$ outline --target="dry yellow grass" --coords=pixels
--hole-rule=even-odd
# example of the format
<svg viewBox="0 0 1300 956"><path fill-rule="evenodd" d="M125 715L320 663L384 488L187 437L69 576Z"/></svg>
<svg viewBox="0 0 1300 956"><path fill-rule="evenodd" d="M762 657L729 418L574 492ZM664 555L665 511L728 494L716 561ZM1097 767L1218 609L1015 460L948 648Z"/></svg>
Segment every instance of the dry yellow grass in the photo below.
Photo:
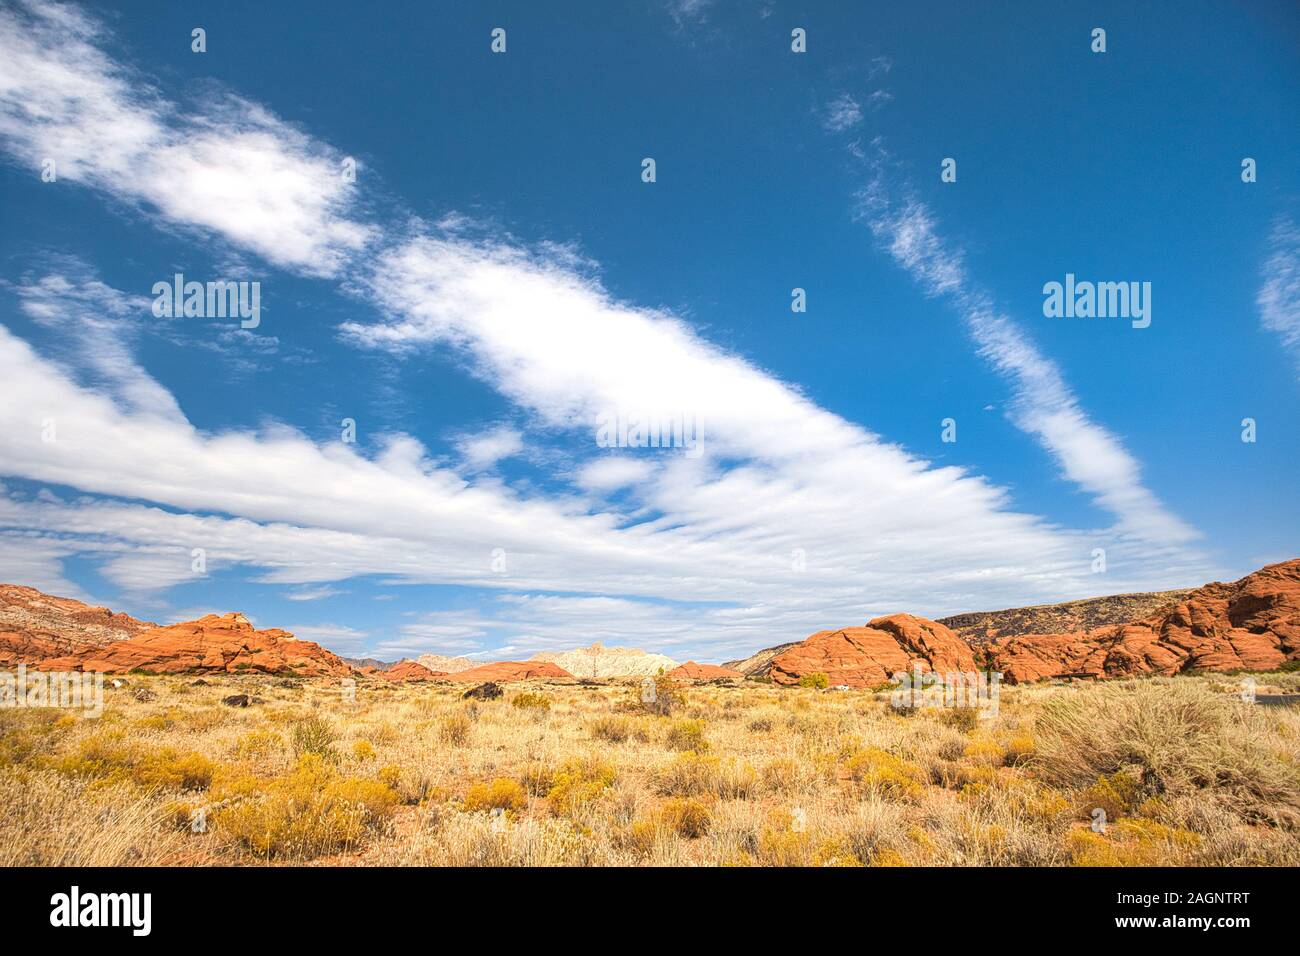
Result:
<svg viewBox="0 0 1300 956"><path fill-rule="evenodd" d="M1300 865L1300 712L1241 703L1233 679L1195 676L1089 685L1004 688L998 717L928 709L905 716L890 708L887 692L780 689L760 684L676 688L669 715L639 701L639 683L527 682L497 701L465 703L456 685L361 681L351 702L337 685L248 677L208 677L201 688L180 677L131 677L131 688L110 690L100 719L54 710L0 710L0 864L270 864L308 860L337 865L1240 865ZM252 692L263 702L241 710L218 703L233 692ZM1260 684L1294 684L1297 675L1266 675ZM1097 807L1105 811L1104 833L1091 828ZM135 699L140 684L154 692L152 700Z"/></svg>

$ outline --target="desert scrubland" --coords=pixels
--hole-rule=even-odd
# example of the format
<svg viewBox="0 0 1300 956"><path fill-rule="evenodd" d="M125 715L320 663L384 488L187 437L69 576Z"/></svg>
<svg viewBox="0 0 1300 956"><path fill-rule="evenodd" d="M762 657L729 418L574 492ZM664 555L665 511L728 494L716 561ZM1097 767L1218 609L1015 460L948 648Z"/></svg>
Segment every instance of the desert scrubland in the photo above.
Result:
<svg viewBox="0 0 1300 956"><path fill-rule="evenodd" d="M1243 700L1247 674L1223 674L1002 686L995 716L970 708L898 708L887 689L780 688L753 680L681 685L660 678L651 706L639 681L530 680L508 685L498 700L464 700L464 684L290 679L266 675L129 675L121 687L106 686L103 714L39 707L0 709L0 865L196 865L233 864L887 866L914 865L1300 865L1300 711ZM1253 674L1257 694L1300 691L1300 672ZM247 707L222 703L237 694L250 697Z"/></svg>

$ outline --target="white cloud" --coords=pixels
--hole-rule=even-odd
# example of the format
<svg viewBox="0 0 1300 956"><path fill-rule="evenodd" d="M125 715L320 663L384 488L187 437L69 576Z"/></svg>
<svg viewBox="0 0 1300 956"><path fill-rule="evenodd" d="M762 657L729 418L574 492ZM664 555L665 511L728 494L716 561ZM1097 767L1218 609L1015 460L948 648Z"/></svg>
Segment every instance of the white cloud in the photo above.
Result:
<svg viewBox="0 0 1300 956"><path fill-rule="evenodd" d="M80 549L76 542L64 542L37 534L26 528L0 530L0 582L24 585L58 596L88 601L82 589L65 578L62 560L77 554Z"/></svg>
<svg viewBox="0 0 1300 956"><path fill-rule="evenodd" d="M586 490L605 493L641 483L647 480L653 469L652 464L646 460L625 456L597 458L582 467L576 477L577 484Z"/></svg>
<svg viewBox="0 0 1300 956"><path fill-rule="evenodd" d="M913 199L896 200L889 195L878 166L875 180L861 193L862 214L894 259L916 278L927 295L949 297L962 316L982 355L1011 382L1015 397L1008 416L1019 427L1036 438L1052 454L1065 476L1091 495L1096 503L1116 517L1116 531L1158 545L1179 545L1199 537L1198 532L1169 511L1142 482L1139 465L1116 435L1087 417L1056 363L1039 352L1025 329L997 310L969 278L961 252L942 240L927 205Z"/></svg>
<svg viewBox="0 0 1300 956"><path fill-rule="evenodd" d="M457 445L465 463L473 472L493 467L500 461L518 454L524 449L523 437L519 431L507 426L498 426L480 435L463 438Z"/></svg>
<svg viewBox="0 0 1300 956"><path fill-rule="evenodd" d="M105 388L120 402L131 409L176 420L182 417L173 397L145 373L134 357L131 346L139 319L149 314L150 301L142 296L132 296L110 287L93 277L82 262L65 259L57 263L71 274L52 273L38 280L24 282L16 288L22 310L40 325L59 331L58 341L64 344L69 358L86 372L92 384Z"/></svg>
<svg viewBox="0 0 1300 956"><path fill-rule="evenodd" d="M358 656L365 653L365 649L371 642L371 634L347 626L330 623L321 624L296 624L282 628L292 633L297 638L317 643L342 656Z"/></svg>
<svg viewBox="0 0 1300 956"><path fill-rule="evenodd" d="M326 586L305 588L285 592L283 596L289 600L302 602L320 600L341 595L347 593L345 590Z"/></svg>
<svg viewBox="0 0 1300 956"><path fill-rule="evenodd" d="M342 154L302 134L257 105L231 96L204 104L197 111L183 110L163 100L149 82L107 57L95 44L103 38L96 24L71 6L29 3L18 9L0 9L0 137L10 152L37 177L47 159L55 161L58 178L99 188L156 214L169 223L223 236L276 264L316 275L332 275L373 236L373 228L347 218L355 199L355 186L342 178Z"/></svg>
<svg viewBox="0 0 1300 956"><path fill-rule="evenodd" d="M705 21L709 10L713 4L714 0L666 0L665 7L679 28L694 23L701 23Z"/></svg>
<svg viewBox="0 0 1300 956"><path fill-rule="evenodd" d="M1297 375L1300 375L1300 230L1293 221L1279 216L1269 238L1269 254L1263 268L1263 283L1256 297L1262 328L1278 335L1283 345L1292 355L1296 363Z"/></svg>
<svg viewBox="0 0 1300 956"><path fill-rule="evenodd" d="M863 120L860 105L849 93L842 93L827 105L823 121L824 128L832 132L841 132L849 129L859 124Z"/></svg>

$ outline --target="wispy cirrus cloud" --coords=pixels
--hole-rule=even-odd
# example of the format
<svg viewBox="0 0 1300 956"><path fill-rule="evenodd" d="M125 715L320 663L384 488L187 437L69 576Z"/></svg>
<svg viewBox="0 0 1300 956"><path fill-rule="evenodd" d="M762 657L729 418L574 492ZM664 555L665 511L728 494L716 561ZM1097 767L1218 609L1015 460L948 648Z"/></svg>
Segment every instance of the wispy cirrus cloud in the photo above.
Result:
<svg viewBox="0 0 1300 956"><path fill-rule="evenodd" d="M312 641L326 647L343 656L361 655L373 643L372 635L365 631L347 626L330 623L296 623L284 628L299 638Z"/></svg>
<svg viewBox="0 0 1300 956"><path fill-rule="evenodd" d="M80 260L57 256L55 264L67 270L19 283L15 288L22 311L41 326L61 332L57 339L65 360L79 367L90 382L108 390L128 408L176 420L182 416L173 396L146 374L136 359L132 346L141 318L148 313L148 300L142 296L130 295L100 282Z"/></svg>
<svg viewBox="0 0 1300 956"><path fill-rule="evenodd" d="M714 4L714 0L666 0L665 7L669 15L679 28L691 24L703 23L707 18L710 10Z"/></svg>
<svg viewBox="0 0 1300 956"><path fill-rule="evenodd" d="M1277 217L1268 240L1268 254L1262 269L1263 281L1256 299L1262 328L1278 336L1284 348L1291 353L1300 378L1300 229L1288 216Z"/></svg>
<svg viewBox="0 0 1300 956"><path fill-rule="evenodd" d="M327 586L295 589L284 593L284 597L289 600L301 602L315 601L346 594L346 590Z"/></svg>
<svg viewBox="0 0 1300 956"><path fill-rule="evenodd" d="M996 307L991 296L970 277L962 250L943 238L930 207L912 196L908 187L888 183L889 165L880 144L868 162L873 177L859 193L857 212L892 258L912 276L926 295L948 299L963 320L979 351L1010 383L1015 397L1009 408L1010 421L1034 437L1053 456L1064 476L1090 495L1098 506L1115 516L1117 532L1160 545L1180 546L1199 537L1197 530L1171 513L1143 483L1139 464L1117 435L1091 419L1067 383L1059 365L1040 351L1025 328Z"/></svg>
<svg viewBox="0 0 1300 956"><path fill-rule="evenodd" d="M53 161L58 178L84 184L136 205L170 225L219 235L277 265L321 276L336 275L347 258L361 250L374 235L374 228L348 217L357 192L342 174L342 153L303 134L254 103L229 94L207 102L198 110L184 109L163 97L147 79L108 56L98 45L110 39L97 22L72 5L25 3L0 10L0 134L9 150L37 176L46 161Z"/></svg>
<svg viewBox="0 0 1300 956"><path fill-rule="evenodd" d="M822 124L830 132L842 132L858 125L862 120L862 112L860 104L849 93L842 93L825 106Z"/></svg>

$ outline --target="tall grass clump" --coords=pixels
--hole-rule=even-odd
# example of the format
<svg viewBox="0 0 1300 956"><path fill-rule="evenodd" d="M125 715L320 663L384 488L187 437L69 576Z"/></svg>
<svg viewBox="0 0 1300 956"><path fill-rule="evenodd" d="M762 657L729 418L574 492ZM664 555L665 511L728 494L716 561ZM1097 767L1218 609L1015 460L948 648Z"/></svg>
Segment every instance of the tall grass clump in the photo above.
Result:
<svg viewBox="0 0 1300 956"><path fill-rule="evenodd" d="M331 723L324 718L313 716L300 721L294 725L291 738L293 750L296 757L312 754L325 758L333 757L333 745L337 739L337 735Z"/></svg>
<svg viewBox="0 0 1300 956"><path fill-rule="evenodd" d="M1134 780L1144 796L1175 796L1200 792L1231 807L1245 818L1281 823L1300 822L1300 775L1294 743L1283 753L1270 727L1271 714L1231 697L1212 693L1200 680L1152 680L1091 687L1082 693L1059 694L1044 701L1036 722L1033 768L1048 783L1078 789L1094 787L1100 778L1121 774Z"/></svg>

